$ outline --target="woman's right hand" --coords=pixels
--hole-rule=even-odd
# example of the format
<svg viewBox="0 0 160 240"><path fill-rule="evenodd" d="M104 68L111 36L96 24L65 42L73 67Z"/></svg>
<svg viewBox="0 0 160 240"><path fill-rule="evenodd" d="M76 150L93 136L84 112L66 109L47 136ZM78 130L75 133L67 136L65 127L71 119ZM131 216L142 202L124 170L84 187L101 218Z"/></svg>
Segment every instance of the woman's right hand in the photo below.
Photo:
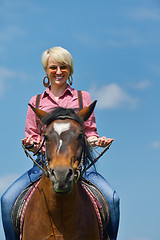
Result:
<svg viewBox="0 0 160 240"><path fill-rule="evenodd" d="M39 144L36 142L32 140L31 139L31 135L30 137L22 139L22 143L28 150L34 152L32 153L36 152L39 147Z"/></svg>

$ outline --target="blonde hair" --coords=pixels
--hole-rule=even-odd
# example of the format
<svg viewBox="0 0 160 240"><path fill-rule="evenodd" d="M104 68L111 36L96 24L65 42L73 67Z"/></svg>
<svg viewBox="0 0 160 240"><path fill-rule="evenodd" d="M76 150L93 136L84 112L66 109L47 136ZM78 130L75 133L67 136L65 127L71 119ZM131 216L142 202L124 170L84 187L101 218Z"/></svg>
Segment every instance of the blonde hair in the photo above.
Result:
<svg viewBox="0 0 160 240"><path fill-rule="evenodd" d="M44 51L42 55L41 60L44 70L45 70L47 69L48 61L49 56L53 61L66 64L70 66L70 77L73 73L73 60L71 54L65 49L61 47L53 47L48 50Z"/></svg>

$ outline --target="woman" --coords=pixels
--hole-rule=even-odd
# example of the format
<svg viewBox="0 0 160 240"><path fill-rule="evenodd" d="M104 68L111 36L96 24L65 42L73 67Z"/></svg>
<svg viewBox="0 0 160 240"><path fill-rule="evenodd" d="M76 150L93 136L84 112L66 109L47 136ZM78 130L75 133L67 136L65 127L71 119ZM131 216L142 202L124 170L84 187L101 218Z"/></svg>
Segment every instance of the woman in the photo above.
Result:
<svg viewBox="0 0 160 240"><path fill-rule="evenodd" d="M46 73L46 76L43 80L43 84L47 88L41 96L39 104L39 108L49 113L53 108L60 107L77 109L79 106L77 91L69 85L72 85L73 64L73 60L71 54L66 50L60 47L54 47L42 53L42 64L44 69ZM14 229L12 225L11 218L11 214L12 208L18 196L25 187L35 180L41 175L41 171L38 167L34 165L32 169L31 169L21 177L6 191L2 197L1 201L2 211L2 217L5 234L7 240L12 240L16 239ZM39 128L35 114L29 106L27 114L25 129L25 138L21 140L23 144L27 146L32 146L29 151L35 152L41 142L41 134L44 130L44 127ZM85 133L88 141L99 147L104 147L111 143L114 139L103 137L99 137L97 132L94 113L93 113L89 119L84 123ZM99 175L95 175L95 172L89 172L87 178L94 183L99 181L101 186L97 185L103 192L105 195L105 187L106 181ZM91 100L90 96L88 92L82 91L83 107L85 107L91 104ZM30 104L34 106L36 105L36 95L30 99ZM39 161L39 157L37 157L37 161ZM69 83L68 85L67 80Z"/></svg>

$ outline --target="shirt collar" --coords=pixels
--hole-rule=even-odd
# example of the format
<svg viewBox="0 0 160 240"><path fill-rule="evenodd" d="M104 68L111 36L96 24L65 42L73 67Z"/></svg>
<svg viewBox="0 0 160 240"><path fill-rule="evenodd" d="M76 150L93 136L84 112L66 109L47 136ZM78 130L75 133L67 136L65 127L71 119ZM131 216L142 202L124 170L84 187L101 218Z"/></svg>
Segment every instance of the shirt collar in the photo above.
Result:
<svg viewBox="0 0 160 240"><path fill-rule="evenodd" d="M68 84L67 83L67 87L62 95L62 96L66 94L67 91L69 93L73 96L74 89ZM47 97L45 96L50 95L51 91L50 93L50 85L44 92L42 98Z"/></svg>

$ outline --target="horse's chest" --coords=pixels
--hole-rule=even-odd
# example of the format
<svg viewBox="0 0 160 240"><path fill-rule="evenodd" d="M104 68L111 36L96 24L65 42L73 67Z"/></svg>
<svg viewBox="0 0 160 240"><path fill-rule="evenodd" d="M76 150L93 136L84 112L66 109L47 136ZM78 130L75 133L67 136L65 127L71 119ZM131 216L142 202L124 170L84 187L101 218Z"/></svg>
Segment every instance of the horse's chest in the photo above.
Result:
<svg viewBox="0 0 160 240"><path fill-rule="evenodd" d="M56 209L52 209L53 207L53 199L50 207L50 200L47 200L47 205L46 203L40 194L39 190L36 195L33 196L28 206L26 213L25 219L23 236L24 236L23 240L35 240L35 235L37 240L99 240L99 229L96 215L94 209L90 200L86 193L83 191L81 192L77 205L77 201L73 208L73 198L72 201L72 205L67 204L67 200L63 201L59 199L59 201L55 202L55 206L57 203ZM54 211L47 211L51 209Z"/></svg>

